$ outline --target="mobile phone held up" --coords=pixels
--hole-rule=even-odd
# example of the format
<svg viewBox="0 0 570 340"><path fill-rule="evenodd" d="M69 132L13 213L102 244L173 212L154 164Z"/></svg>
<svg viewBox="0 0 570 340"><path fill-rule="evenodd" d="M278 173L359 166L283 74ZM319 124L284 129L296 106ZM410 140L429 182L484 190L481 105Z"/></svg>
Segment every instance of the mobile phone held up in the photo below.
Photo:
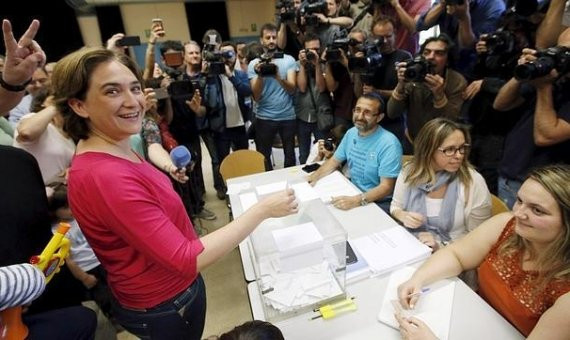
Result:
<svg viewBox="0 0 570 340"><path fill-rule="evenodd" d="M153 20L152 18L152 23L158 25L163 32L164 30L163 20L160 18L154 18ZM159 35L160 37L164 36L164 33L160 34Z"/></svg>
<svg viewBox="0 0 570 340"><path fill-rule="evenodd" d="M141 41L139 36L126 36L121 39L117 40L116 45L120 47L132 46L136 46L141 45Z"/></svg>

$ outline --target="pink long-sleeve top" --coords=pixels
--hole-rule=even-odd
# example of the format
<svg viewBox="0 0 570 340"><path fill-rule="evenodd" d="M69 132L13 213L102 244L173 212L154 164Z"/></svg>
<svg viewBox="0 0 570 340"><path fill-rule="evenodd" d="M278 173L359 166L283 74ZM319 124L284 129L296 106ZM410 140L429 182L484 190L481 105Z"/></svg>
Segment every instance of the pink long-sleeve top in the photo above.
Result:
<svg viewBox="0 0 570 340"><path fill-rule="evenodd" d="M69 175L68 188L69 202L73 213L92 248L108 273L108 282L115 296L122 306L134 308L151 308L173 297L191 284L197 276L197 257L204 249L193 228L180 198L173 189L168 177L146 162L136 163L104 153L87 152L74 157Z"/></svg>

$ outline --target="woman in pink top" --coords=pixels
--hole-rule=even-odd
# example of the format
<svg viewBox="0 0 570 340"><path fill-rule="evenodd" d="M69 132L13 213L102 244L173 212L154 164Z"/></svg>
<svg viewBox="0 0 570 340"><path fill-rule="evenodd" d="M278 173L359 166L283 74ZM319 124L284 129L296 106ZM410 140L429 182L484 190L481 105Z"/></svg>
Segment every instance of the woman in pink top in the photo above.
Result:
<svg viewBox="0 0 570 340"><path fill-rule="evenodd" d="M141 338L186 339L200 339L204 324L206 302L204 284L198 272L235 248L265 218L284 216L298 211L292 190L281 192L261 201L228 225L199 239L195 233L181 201L167 177L131 150L128 137L139 132L145 109L145 103L141 77L136 65L128 56L99 48L78 50L63 58L54 69L52 81L56 106L64 117L64 130L73 138L79 141L69 174L69 199L72 210L90 244L108 273L108 282L117 301L114 307L114 315L127 330Z"/></svg>

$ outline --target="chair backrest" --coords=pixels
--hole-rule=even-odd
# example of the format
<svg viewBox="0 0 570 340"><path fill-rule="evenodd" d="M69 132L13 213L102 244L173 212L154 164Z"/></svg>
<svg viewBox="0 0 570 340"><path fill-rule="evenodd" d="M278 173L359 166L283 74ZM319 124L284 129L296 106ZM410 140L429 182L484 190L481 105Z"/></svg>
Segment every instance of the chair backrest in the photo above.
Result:
<svg viewBox="0 0 570 340"><path fill-rule="evenodd" d="M496 215L500 213L509 211L510 210L506 204L500 198L495 195L491 194L492 202L492 216Z"/></svg>
<svg viewBox="0 0 570 340"><path fill-rule="evenodd" d="M263 172L265 171L264 155L254 150L238 150L231 153L224 158L220 166L220 173L225 182L226 181L232 178Z"/></svg>

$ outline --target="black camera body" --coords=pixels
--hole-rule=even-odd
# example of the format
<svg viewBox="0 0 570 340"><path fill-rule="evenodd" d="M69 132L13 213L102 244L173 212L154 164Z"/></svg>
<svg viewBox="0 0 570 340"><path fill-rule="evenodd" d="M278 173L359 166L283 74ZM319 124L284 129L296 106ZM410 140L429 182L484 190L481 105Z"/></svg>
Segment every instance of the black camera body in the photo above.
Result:
<svg viewBox="0 0 570 340"><path fill-rule="evenodd" d="M283 58L284 54L281 52L266 52L259 57L260 63L258 74L261 76L272 76L276 75L277 71L277 66L271 60L276 59Z"/></svg>
<svg viewBox="0 0 570 340"><path fill-rule="evenodd" d="M334 149L334 140L332 138L328 138L324 141L324 145L323 145L326 151L332 152Z"/></svg>
<svg viewBox="0 0 570 340"><path fill-rule="evenodd" d="M281 21L284 22L294 21L296 17L296 11L294 5L293 0L282 0L278 2L277 3L275 7L278 12ZM281 10L284 9L283 13Z"/></svg>
<svg viewBox="0 0 570 340"><path fill-rule="evenodd" d="M313 14L320 13L326 15L327 11L327 6L326 1L322 0L310 0L303 4L299 10L300 16L304 18L304 22L306 26L314 27L319 25L319 18Z"/></svg>
<svg viewBox="0 0 570 340"><path fill-rule="evenodd" d="M463 5L465 2L465 0L446 0L446 5Z"/></svg>
<svg viewBox="0 0 570 340"><path fill-rule="evenodd" d="M361 74L373 74L376 69L382 65L383 57L380 51L381 48L384 43L384 38L380 38L375 40L369 40L365 42L362 48L364 50L365 56L363 57L358 57L350 56L348 59L348 67L350 72Z"/></svg>
<svg viewBox="0 0 570 340"><path fill-rule="evenodd" d="M533 62L517 65L514 70L514 75L517 80L532 80L547 75L554 69L556 69L560 75L570 72L570 48L562 46L549 47L551 48L538 51L536 55L537 59Z"/></svg>
<svg viewBox="0 0 570 340"><path fill-rule="evenodd" d="M189 100L193 96L196 89L200 90L200 85L198 80L176 80L171 82L167 89L169 96L174 99L178 99Z"/></svg>
<svg viewBox="0 0 570 340"><path fill-rule="evenodd" d="M482 40L486 42L487 52L489 55L493 55L510 54L514 52L515 48L515 44L516 40L514 35L508 31L503 30L501 31L497 31L486 36Z"/></svg>
<svg viewBox="0 0 570 340"><path fill-rule="evenodd" d="M411 82L423 82L427 74L431 74L435 73L435 66L430 62L422 56L418 56L411 60L406 63L406 69L404 73L405 80Z"/></svg>
<svg viewBox="0 0 570 340"><path fill-rule="evenodd" d="M316 52L310 49L304 49L303 51L305 52L306 58L308 61L312 62L317 60L318 58L318 56Z"/></svg>

